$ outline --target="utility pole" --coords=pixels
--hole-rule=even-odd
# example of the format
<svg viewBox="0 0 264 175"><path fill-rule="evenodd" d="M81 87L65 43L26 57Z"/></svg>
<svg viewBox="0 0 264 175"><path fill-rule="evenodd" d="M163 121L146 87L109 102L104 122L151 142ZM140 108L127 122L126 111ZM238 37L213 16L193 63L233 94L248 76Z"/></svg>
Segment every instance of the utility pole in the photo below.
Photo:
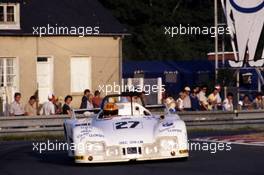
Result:
<svg viewBox="0 0 264 175"><path fill-rule="evenodd" d="M217 85L218 81L218 66L219 68L218 63L218 3L217 5L218 0L214 0L214 25L216 29L215 36L215 82Z"/></svg>

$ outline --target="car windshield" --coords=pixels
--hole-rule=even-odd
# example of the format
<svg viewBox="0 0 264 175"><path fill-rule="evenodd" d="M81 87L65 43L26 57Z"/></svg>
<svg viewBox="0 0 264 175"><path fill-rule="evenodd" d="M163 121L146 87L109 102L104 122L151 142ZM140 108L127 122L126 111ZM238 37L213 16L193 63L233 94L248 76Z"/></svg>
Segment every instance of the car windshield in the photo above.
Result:
<svg viewBox="0 0 264 175"><path fill-rule="evenodd" d="M109 95L104 98L102 104L101 108L103 111L105 117L109 116L113 117L116 116L129 115L133 115L138 111L144 106L144 103L142 99L142 93L123 93L119 95Z"/></svg>
<svg viewBox="0 0 264 175"><path fill-rule="evenodd" d="M146 115L151 115L150 113L145 107L143 99L140 93L123 93L121 94L111 95L107 95L103 100L100 109L99 108L95 109L90 109L92 110L86 109L74 110L73 114L76 118L76 116L81 117L89 117L94 115L92 114L99 114L97 118L111 118L121 116L130 116L137 115L135 116Z"/></svg>

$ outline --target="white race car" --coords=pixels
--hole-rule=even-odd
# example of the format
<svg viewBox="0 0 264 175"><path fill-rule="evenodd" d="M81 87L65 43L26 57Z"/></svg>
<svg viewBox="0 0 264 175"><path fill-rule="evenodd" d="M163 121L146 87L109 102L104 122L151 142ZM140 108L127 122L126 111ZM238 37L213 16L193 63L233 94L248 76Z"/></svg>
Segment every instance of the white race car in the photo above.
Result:
<svg viewBox="0 0 264 175"><path fill-rule="evenodd" d="M155 115L145 108L139 93L130 92L128 93L123 93L120 95L114 95L106 96L103 100L101 108L97 114L94 114L85 110L79 110L73 111L73 115L72 119L66 120L64 124L65 135L67 142L71 149L68 150L69 156L74 157L76 163L92 163L115 162L123 162L133 160L155 160L162 159L185 158L189 157L187 134L185 123L181 120L177 114L172 113L165 109L165 115Z"/></svg>

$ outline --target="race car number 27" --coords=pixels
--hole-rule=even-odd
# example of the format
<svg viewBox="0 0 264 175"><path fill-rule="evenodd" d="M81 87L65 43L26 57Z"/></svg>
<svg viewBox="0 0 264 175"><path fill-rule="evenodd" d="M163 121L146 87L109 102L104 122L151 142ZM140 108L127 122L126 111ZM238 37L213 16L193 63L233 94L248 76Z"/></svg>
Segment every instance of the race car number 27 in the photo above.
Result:
<svg viewBox="0 0 264 175"><path fill-rule="evenodd" d="M138 121L122 121L124 122L119 122L115 123L115 129L118 129L116 130L121 129L127 129L140 128L142 127L140 122Z"/></svg>

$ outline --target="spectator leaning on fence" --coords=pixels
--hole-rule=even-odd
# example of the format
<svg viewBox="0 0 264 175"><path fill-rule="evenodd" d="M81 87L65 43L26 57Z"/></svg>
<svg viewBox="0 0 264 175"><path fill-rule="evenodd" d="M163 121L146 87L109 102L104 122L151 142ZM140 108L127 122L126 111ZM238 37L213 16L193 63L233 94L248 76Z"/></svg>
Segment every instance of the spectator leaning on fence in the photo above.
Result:
<svg viewBox="0 0 264 175"><path fill-rule="evenodd" d="M92 101L94 108L99 108L102 102L102 97L101 99L100 93L97 89L94 93L94 97L93 97Z"/></svg>
<svg viewBox="0 0 264 175"><path fill-rule="evenodd" d="M190 94L191 103L192 111L199 111L200 109L200 105L199 100L197 95L199 92L199 88L194 88L192 91L191 96Z"/></svg>
<svg viewBox="0 0 264 175"><path fill-rule="evenodd" d="M180 92L179 97L176 102L177 104L177 108L179 111L183 111L184 109L184 105L183 101L185 97L185 94L182 92Z"/></svg>
<svg viewBox="0 0 264 175"><path fill-rule="evenodd" d="M258 92L253 102L254 109L264 109L264 100L261 92Z"/></svg>
<svg viewBox="0 0 264 175"><path fill-rule="evenodd" d="M208 104L208 110L217 110L218 108L218 99L217 101L218 95L218 90L215 88L213 92L208 96L208 102L209 106Z"/></svg>
<svg viewBox="0 0 264 175"><path fill-rule="evenodd" d="M54 99L53 103L55 107L55 114L62 114L62 105L61 101L63 100L62 97L54 97Z"/></svg>
<svg viewBox="0 0 264 175"><path fill-rule="evenodd" d="M49 94L48 97L48 101L44 103L40 112L41 115L54 115L55 113L55 107L54 103L55 97L53 94Z"/></svg>
<svg viewBox="0 0 264 175"><path fill-rule="evenodd" d="M173 98L171 97L167 97L164 101L164 103L166 107L167 110L172 113L174 113L178 110L176 110L177 104Z"/></svg>
<svg viewBox="0 0 264 175"><path fill-rule="evenodd" d="M91 94L89 94L88 97L86 109L91 110L94 108L92 100L93 99L93 95Z"/></svg>
<svg viewBox="0 0 264 175"><path fill-rule="evenodd" d="M206 95L207 90L207 86L203 85L205 86L202 86L200 91L198 95L198 98L200 102L201 110L208 110L208 103Z"/></svg>
<svg viewBox="0 0 264 175"><path fill-rule="evenodd" d="M226 111L233 111L234 110L233 101L233 94L232 93L228 93L226 98L223 102L223 110Z"/></svg>
<svg viewBox="0 0 264 175"><path fill-rule="evenodd" d="M70 105L72 101L73 98L71 97L73 96L67 95L64 100L65 103L64 104L62 108L62 114L72 115L70 114L72 114L72 110Z"/></svg>
<svg viewBox="0 0 264 175"><path fill-rule="evenodd" d="M87 109L88 98L90 94L90 90L89 89L85 89L84 91L84 95L83 95L80 107L80 109Z"/></svg>
<svg viewBox="0 0 264 175"><path fill-rule="evenodd" d="M36 97L35 96L31 96L27 104L26 103L24 110L25 108L25 115L30 116L36 116L37 114L36 99Z"/></svg>
<svg viewBox="0 0 264 175"><path fill-rule="evenodd" d="M21 99L21 93L17 92L14 95L14 103L13 101L10 105L10 111L9 111L11 116L23 116L25 114L24 107L20 101Z"/></svg>
<svg viewBox="0 0 264 175"><path fill-rule="evenodd" d="M222 99L220 95L221 90L221 86L220 85L216 85L215 88L217 91L217 108L218 110L222 110Z"/></svg>
<svg viewBox="0 0 264 175"><path fill-rule="evenodd" d="M191 106L190 91L191 91L190 87L186 86L188 87L185 87L183 93L184 93L184 97L183 102L184 110L189 111L191 110Z"/></svg>
<svg viewBox="0 0 264 175"><path fill-rule="evenodd" d="M253 105L248 95L245 95L242 100L242 101L239 102L240 111L241 110L252 110L253 109Z"/></svg>

